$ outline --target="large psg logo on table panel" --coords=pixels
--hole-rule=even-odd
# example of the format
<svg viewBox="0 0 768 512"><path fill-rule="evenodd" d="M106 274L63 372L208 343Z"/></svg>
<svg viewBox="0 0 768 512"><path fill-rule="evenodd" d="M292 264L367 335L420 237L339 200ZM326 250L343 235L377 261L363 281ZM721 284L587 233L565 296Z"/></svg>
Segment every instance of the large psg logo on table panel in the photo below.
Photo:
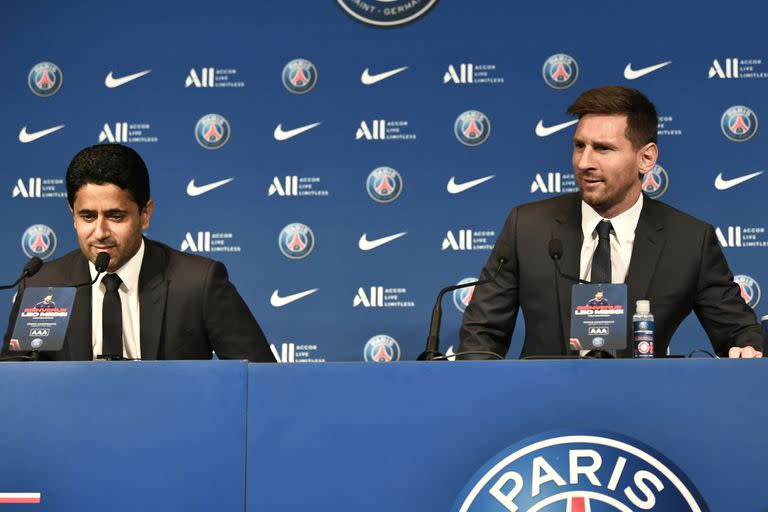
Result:
<svg viewBox="0 0 768 512"><path fill-rule="evenodd" d="M612 511L631 512L639 510L708 512L708 507L697 490L679 468L651 448L631 438L613 433L555 432L527 439L502 451L475 474L462 492L453 509L454 512L606 512Z"/></svg>

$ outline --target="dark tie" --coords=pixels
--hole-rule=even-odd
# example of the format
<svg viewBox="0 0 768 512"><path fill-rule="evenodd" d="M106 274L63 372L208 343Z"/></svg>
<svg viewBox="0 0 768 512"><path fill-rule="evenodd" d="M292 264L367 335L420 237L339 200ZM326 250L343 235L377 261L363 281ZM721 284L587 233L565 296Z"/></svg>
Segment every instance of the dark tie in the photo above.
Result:
<svg viewBox="0 0 768 512"><path fill-rule="evenodd" d="M106 291L103 302L102 319L102 328L103 338L102 355L117 356L121 358L123 354L122 331L122 312L121 301L118 289L122 282L120 278L117 274L111 273L103 277L102 282L105 285Z"/></svg>
<svg viewBox="0 0 768 512"><path fill-rule="evenodd" d="M602 220L596 227L599 239L593 257L591 271L591 282L596 283L611 283L612 279L611 266L610 235L612 227L610 221Z"/></svg>

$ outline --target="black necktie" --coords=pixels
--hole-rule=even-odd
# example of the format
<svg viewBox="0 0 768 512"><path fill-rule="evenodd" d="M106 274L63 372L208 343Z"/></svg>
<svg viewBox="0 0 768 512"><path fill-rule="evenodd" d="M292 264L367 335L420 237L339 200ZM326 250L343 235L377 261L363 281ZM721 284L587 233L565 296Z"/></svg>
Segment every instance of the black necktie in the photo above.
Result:
<svg viewBox="0 0 768 512"><path fill-rule="evenodd" d="M610 234L612 227L610 221L602 220L596 227L599 239L598 243L593 256L591 271L591 282L596 283L612 283L610 240Z"/></svg>
<svg viewBox="0 0 768 512"><path fill-rule="evenodd" d="M122 282L120 278L117 274L111 273L103 277L102 282L105 285L106 291L103 302L102 317L102 328L103 338L102 355L117 356L121 358L123 354L122 331L122 312L121 301L118 289Z"/></svg>

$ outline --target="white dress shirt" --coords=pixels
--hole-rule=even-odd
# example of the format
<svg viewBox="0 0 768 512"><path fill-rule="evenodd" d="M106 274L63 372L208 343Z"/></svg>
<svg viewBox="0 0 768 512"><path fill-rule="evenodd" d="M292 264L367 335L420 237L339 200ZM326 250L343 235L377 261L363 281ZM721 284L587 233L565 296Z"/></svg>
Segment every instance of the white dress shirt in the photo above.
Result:
<svg viewBox="0 0 768 512"><path fill-rule="evenodd" d="M139 278L145 248L143 238L139 250L121 267L115 271L122 281L118 291L121 300L122 314L123 344L123 357L131 359L141 359L139 292L138 288ZM92 342L94 359L102 353L103 334L102 329L102 314L103 304L106 288L101 281L104 275L103 273L92 287ZM89 261L89 267L91 279L96 278L96 270L94 264Z"/></svg>
<svg viewBox="0 0 768 512"><path fill-rule="evenodd" d="M597 226L600 221L607 220L611 222L612 226L610 237L612 283L625 283L630 263L635 237L635 232L643 204L643 194L641 193L635 204L623 213L611 219L604 219L590 206L582 200L581 205L583 240L580 258L580 278L591 281L591 273L592 261L598 242Z"/></svg>

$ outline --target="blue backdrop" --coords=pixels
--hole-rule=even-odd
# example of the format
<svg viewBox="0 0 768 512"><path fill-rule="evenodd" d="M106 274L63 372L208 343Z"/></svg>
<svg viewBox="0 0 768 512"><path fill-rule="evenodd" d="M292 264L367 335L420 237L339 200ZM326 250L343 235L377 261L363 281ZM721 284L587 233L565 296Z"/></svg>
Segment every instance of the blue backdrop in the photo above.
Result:
<svg viewBox="0 0 768 512"><path fill-rule="evenodd" d="M0 7L2 56L0 149L5 157L0 186L2 268L9 281L31 253L56 258L77 247L62 183L67 163L80 148L100 142L123 141L138 150L149 166L156 206L148 236L178 248L222 260L283 361L415 358L422 349L435 291L478 273L511 207L574 189L570 159L572 127L564 111L582 90L608 83L641 88L661 113L659 166L648 192L715 225L732 269L758 314L768 313L759 297L767 245L764 192L768 176L760 118L768 113L768 51L762 29L754 24L768 9L741 4L727 11L698 2L695 11L666 3L637 6L588 2L538 5L482 0L437 2L425 16L401 27L379 28L355 20L334 0L298 0L290 2L155 2L58 4L47 0L33 3L9 2ZM673 353L710 345L695 319L688 319L673 340ZM443 348L457 348L461 311L448 297L445 306ZM519 321L510 356L519 354L524 325ZM457 119L471 137L462 142L454 131Z"/></svg>

